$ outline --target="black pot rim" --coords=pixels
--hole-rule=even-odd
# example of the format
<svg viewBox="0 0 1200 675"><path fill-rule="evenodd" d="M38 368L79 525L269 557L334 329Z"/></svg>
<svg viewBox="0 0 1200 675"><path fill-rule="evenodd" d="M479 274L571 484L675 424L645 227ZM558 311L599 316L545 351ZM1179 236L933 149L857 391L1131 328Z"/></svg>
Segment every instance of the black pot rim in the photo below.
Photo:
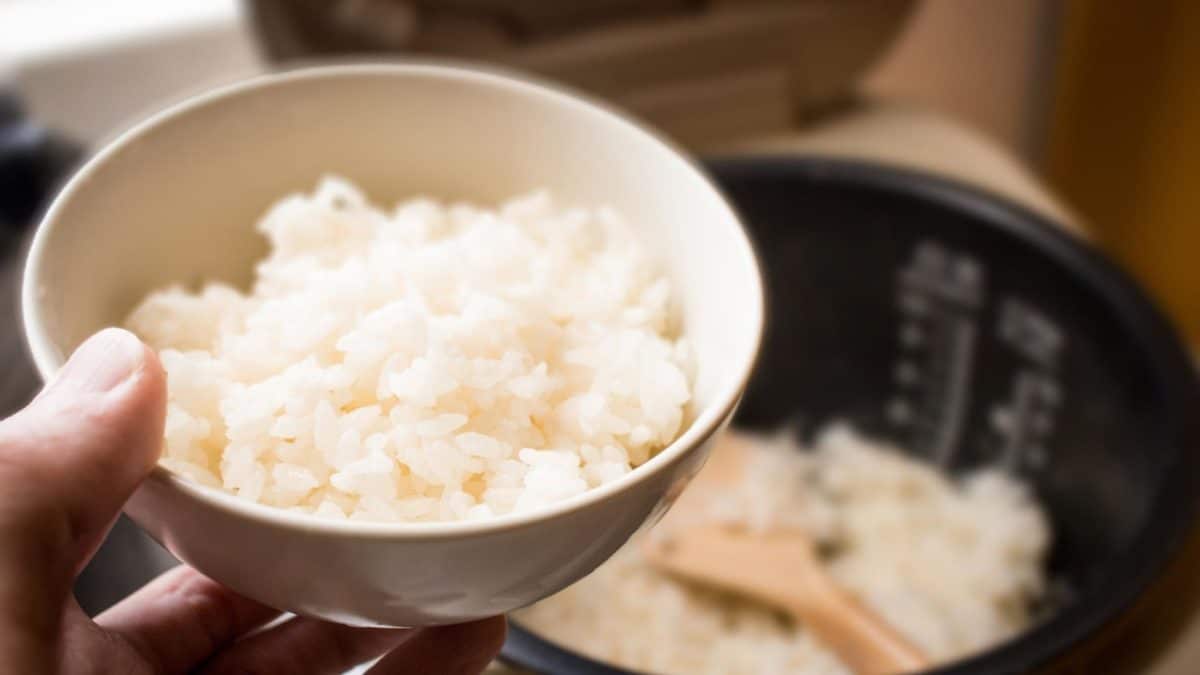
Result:
<svg viewBox="0 0 1200 675"><path fill-rule="evenodd" d="M1122 329L1140 345L1168 405L1163 414L1168 421L1166 436L1176 449L1174 465L1150 510L1152 520L1107 570L1107 593L1085 594L1041 624L991 649L928 672L937 675L969 675L1025 672L1047 666L1128 611L1169 565L1193 529L1200 501L1200 414L1200 384L1195 365L1171 324L1129 277L1097 251L1046 218L997 195L940 176L859 160L817 156L749 156L709 158L703 162L719 187L724 179L764 175L830 180L906 196L962 212L1040 250L1109 304ZM640 675L594 661L556 645L513 623L501 656L515 664L558 675Z"/></svg>

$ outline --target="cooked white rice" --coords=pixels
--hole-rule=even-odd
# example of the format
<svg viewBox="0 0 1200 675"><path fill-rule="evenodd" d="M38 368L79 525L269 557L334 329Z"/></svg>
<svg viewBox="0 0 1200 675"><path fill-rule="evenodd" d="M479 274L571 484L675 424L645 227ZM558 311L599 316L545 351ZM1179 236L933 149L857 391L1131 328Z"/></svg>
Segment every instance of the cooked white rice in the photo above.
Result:
<svg viewBox="0 0 1200 675"><path fill-rule="evenodd" d="M711 520L742 522L754 528L802 526L830 553L825 557L832 575L940 663L992 646L1030 623L1031 603L1045 588L1043 561L1050 540L1047 520L1022 483L992 469L955 481L892 448L865 440L845 426L833 426L821 435L810 452L800 452L789 434L752 439L745 471L736 486L708 489L697 483L651 535ZM810 633L765 607L690 585L655 572L642 558L637 539L586 579L514 616L522 625L568 648L629 669L672 675L784 675L851 672Z"/></svg>
<svg viewBox="0 0 1200 675"><path fill-rule="evenodd" d="M245 499L327 517L394 521L427 521L485 518L537 508L621 477L674 439L681 429L690 392L686 349L670 319L671 290L628 224L610 209L561 208L544 191L513 199L494 209L417 198L386 210L370 204L359 190L342 179L326 178L311 195L292 195L277 203L257 225L272 245L249 294L215 282L194 293L177 286L153 293L133 311L126 324L159 351L170 380L163 465L197 482L225 489Z"/></svg>

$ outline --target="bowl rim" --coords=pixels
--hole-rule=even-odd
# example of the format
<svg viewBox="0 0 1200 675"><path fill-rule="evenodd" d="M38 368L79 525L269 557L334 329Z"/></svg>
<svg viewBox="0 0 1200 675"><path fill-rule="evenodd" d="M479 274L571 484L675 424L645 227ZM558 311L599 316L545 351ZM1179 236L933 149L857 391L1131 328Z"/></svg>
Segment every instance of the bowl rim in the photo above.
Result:
<svg viewBox="0 0 1200 675"><path fill-rule="evenodd" d="M1173 460L1185 470L1165 470L1166 480L1148 510L1151 520L1113 560L1100 584L1106 591L1082 595L1066 607L1016 635L973 655L923 671L929 675L1004 675L1047 667L1125 614L1163 574L1196 528L1200 505L1200 418L1193 413L1200 408L1200 372L1171 323L1128 275L1082 239L1043 215L979 187L929 172L865 159L823 155L768 155L711 156L701 160L720 185L730 179L751 176L821 180L895 194L956 211L1034 247L1079 277L1083 285L1108 303L1122 328L1137 342L1144 344L1151 375L1165 391L1164 417L1171 422L1163 437L1177 449ZM645 675L600 662L552 642L522 626L512 620L502 656L517 664L564 675Z"/></svg>
<svg viewBox="0 0 1200 675"><path fill-rule="evenodd" d="M501 515L487 520L429 522L382 522L327 519L246 500L220 489L204 486L156 464L147 480L204 506L265 526L336 537L421 541L484 535L528 527L582 510L613 498L661 474L703 444L735 410L757 360L764 332L765 296L762 268L740 215L714 181L693 158L672 141L613 106L564 85L511 69L453 59L414 59L310 65L247 78L205 91L163 108L115 136L77 170L57 194L37 226L21 275L21 322L26 345L44 382L49 382L65 360L55 347L43 320L36 283L41 273L47 239L67 201L117 154L138 141L146 133L195 110L262 89L287 86L298 81L367 77L439 79L505 90L541 105L562 106L602 123L617 125L623 132L660 149L715 197L734 232L737 250L731 253L750 273L754 292L745 300L748 340L745 352L730 355L735 361L729 383L721 387L673 442L617 480L589 489L579 495L522 513Z"/></svg>

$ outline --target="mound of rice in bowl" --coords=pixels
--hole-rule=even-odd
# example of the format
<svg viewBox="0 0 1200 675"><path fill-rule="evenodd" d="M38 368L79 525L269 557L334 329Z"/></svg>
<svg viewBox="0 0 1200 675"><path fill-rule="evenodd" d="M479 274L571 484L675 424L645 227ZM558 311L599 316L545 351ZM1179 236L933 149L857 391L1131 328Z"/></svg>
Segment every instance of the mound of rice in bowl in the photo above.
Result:
<svg viewBox="0 0 1200 675"><path fill-rule="evenodd" d="M176 286L150 294L130 315L126 325L158 350L168 374L169 399L162 465L200 483L227 490L245 499L327 517L390 521L438 521L485 518L537 508L619 478L671 442L680 433L691 392L687 350L670 318L671 289L627 223L610 209L561 208L546 192L535 192L490 209L418 198L383 211L345 180L326 178L311 195L290 195L275 205L257 225L272 245L248 294L215 282L194 293Z"/></svg>

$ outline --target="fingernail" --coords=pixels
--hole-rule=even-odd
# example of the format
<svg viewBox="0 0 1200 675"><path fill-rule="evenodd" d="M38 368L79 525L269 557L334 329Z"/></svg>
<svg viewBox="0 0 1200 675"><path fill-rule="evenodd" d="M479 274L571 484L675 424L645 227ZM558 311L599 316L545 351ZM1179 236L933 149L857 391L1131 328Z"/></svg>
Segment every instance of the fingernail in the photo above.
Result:
<svg viewBox="0 0 1200 675"><path fill-rule="evenodd" d="M58 374L52 388L69 387L78 391L101 393L109 391L128 379L141 368L145 355L145 348L138 338L126 330L115 328L107 328L87 339L73 354Z"/></svg>

